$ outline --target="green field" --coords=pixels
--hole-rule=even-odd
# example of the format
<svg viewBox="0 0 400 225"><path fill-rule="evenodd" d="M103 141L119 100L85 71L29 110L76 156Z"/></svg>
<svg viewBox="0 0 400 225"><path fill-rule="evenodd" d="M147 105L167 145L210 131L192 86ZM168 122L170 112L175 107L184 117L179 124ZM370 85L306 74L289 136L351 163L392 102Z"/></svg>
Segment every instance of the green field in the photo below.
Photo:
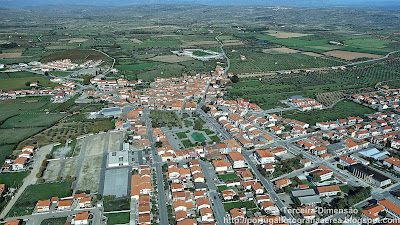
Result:
<svg viewBox="0 0 400 225"><path fill-rule="evenodd" d="M65 116L64 114L49 114L39 113L37 114L21 114L19 115L6 120L0 127L3 128L12 128L17 127L15 128L26 127L44 127L52 125Z"/></svg>
<svg viewBox="0 0 400 225"><path fill-rule="evenodd" d="M130 219L130 213L128 212L123 212L121 213L116 213L106 214L104 215L108 218L107 223L107 225L124 224L125 224L129 223Z"/></svg>
<svg viewBox="0 0 400 225"><path fill-rule="evenodd" d="M195 132L191 134L192 138L197 142L200 142L201 143L205 141L206 139L206 137L201 133Z"/></svg>
<svg viewBox="0 0 400 225"><path fill-rule="evenodd" d="M4 146L0 146L0 164L4 163L5 159L12 154L13 151L15 147L15 145L2 145Z"/></svg>
<svg viewBox="0 0 400 225"><path fill-rule="evenodd" d="M218 136L214 135L213 136L209 136L209 138L213 141L217 143L220 142L220 138Z"/></svg>
<svg viewBox="0 0 400 225"><path fill-rule="evenodd" d="M0 145L11 144L15 144L39 132L45 128L43 127L33 127L31 128L20 128L4 129L0 129L0 136L2 137L0 140Z"/></svg>
<svg viewBox="0 0 400 225"><path fill-rule="evenodd" d="M340 119L345 118L351 116L362 116L365 114L374 113L375 111L367 107L358 104L351 101L344 100L338 103L337 105L330 109L313 111L304 113L296 111L283 112L283 118L289 118L294 119L308 123L314 125L316 122L320 122Z"/></svg>
<svg viewBox="0 0 400 225"><path fill-rule="evenodd" d="M223 180L221 181L228 182L235 181L239 181L240 179L236 174L232 173L230 174L219 175L221 176L219 177Z"/></svg>
<svg viewBox="0 0 400 225"><path fill-rule="evenodd" d="M122 199L120 199L106 200L104 202L104 211L106 212L113 211L126 210L130 209L130 199L126 198Z"/></svg>
<svg viewBox="0 0 400 225"><path fill-rule="evenodd" d="M51 82L50 81L50 80L42 76L38 75L33 75L32 73L32 76L28 77L15 78L3 79L0 80L0 89L7 91L9 90L26 89L31 89L25 85L28 82L35 82L39 81L40 85L43 87L54 87L59 85L59 84Z"/></svg>
<svg viewBox="0 0 400 225"><path fill-rule="evenodd" d="M147 69L157 65L159 65L162 63L153 62L155 63L144 63L129 65L116 65L115 67L119 70L129 70L134 71Z"/></svg>
<svg viewBox="0 0 400 225"><path fill-rule="evenodd" d="M251 210L257 207L253 201L245 201L243 202L234 202L224 203L224 208L226 212L229 212L230 209L237 208L241 208L243 207L247 209L247 210Z"/></svg>
<svg viewBox="0 0 400 225"><path fill-rule="evenodd" d="M30 171L22 171L24 172L19 172L1 173L0 176L0 183L5 184L12 187L19 186L23 184L23 179L29 175Z"/></svg>
<svg viewBox="0 0 400 225"><path fill-rule="evenodd" d="M137 79L142 79L146 81L152 81L157 77L174 77L181 76L181 75L184 70L184 66L181 65L177 63L173 63L169 64L160 64L156 66L151 68L151 70L145 72L141 72L137 74Z"/></svg>
<svg viewBox="0 0 400 225"><path fill-rule="evenodd" d="M42 200L49 199L52 197L56 196L60 198L71 196L72 192L71 187L71 182L60 182L58 183L48 183L44 184L32 185L28 186L10 211L7 216L19 216L31 214L38 200Z"/></svg>

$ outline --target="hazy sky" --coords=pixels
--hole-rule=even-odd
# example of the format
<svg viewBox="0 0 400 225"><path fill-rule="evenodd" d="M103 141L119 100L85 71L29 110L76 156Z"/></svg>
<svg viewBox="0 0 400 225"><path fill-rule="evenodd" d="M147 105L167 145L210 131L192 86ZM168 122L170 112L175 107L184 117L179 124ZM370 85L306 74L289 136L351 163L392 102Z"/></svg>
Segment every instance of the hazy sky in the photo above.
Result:
<svg viewBox="0 0 400 225"><path fill-rule="evenodd" d="M194 4L217 5L243 5L286 6L316 7L348 6L366 6L364 7L400 5L400 0L83 0L85 1L79 0L0 0L0 7L18 7L33 6L47 4L74 4L85 5L108 6L138 5L147 4Z"/></svg>

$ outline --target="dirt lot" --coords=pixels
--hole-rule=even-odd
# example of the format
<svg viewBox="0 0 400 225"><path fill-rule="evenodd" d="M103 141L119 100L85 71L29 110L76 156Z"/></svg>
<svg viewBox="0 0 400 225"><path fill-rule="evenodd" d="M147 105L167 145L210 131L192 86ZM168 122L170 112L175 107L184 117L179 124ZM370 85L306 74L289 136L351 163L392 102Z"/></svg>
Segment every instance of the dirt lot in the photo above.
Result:
<svg viewBox="0 0 400 225"><path fill-rule="evenodd" d="M71 38L69 39L58 39L61 41L68 41L68 43L78 43L87 41L89 39L81 38Z"/></svg>
<svg viewBox="0 0 400 225"><path fill-rule="evenodd" d="M106 135L105 133L103 134L99 134L90 136L88 142L86 150L86 156L90 156L95 155L102 154L104 149Z"/></svg>
<svg viewBox="0 0 400 225"><path fill-rule="evenodd" d="M311 52L302 52L302 54L314 57L320 57L324 55L322 55L317 53Z"/></svg>
<svg viewBox="0 0 400 225"><path fill-rule="evenodd" d="M351 52L347 51L335 50L333 51L325 52L325 55L327 55L342 59L349 60L353 60L359 58L378 58L382 57L381 55L365 53Z"/></svg>
<svg viewBox="0 0 400 225"><path fill-rule="evenodd" d="M284 47L280 47L282 48L277 48L263 49L262 52L272 54L281 54L296 53L300 51Z"/></svg>
<svg viewBox="0 0 400 225"><path fill-rule="evenodd" d="M119 151L120 149L120 133L115 132L111 132L110 135L109 140L108 151L110 152Z"/></svg>
<svg viewBox="0 0 400 225"><path fill-rule="evenodd" d="M135 43L142 43L144 42L140 40L135 38L133 38L129 40Z"/></svg>
<svg viewBox="0 0 400 225"><path fill-rule="evenodd" d="M20 52L18 53L2 53L0 54L0 58L19 58L24 57L20 55L23 53Z"/></svg>
<svg viewBox="0 0 400 225"><path fill-rule="evenodd" d="M78 159L74 158L76 159L70 159L66 161L63 169L61 173L61 177L65 178L65 177L69 176L74 177L75 175L78 163Z"/></svg>
<svg viewBox="0 0 400 225"><path fill-rule="evenodd" d="M308 36L311 34L296 33L288 32L274 31L270 30L272 31L268 31L268 34L277 38L288 38L301 37Z"/></svg>
<svg viewBox="0 0 400 225"><path fill-rule="evenodd" d="M50 161L48 164L43 176L43 178L47 181L55 181L57 178L61 168L61 162L59 161Z"/></svg>
<svg viewBox="0 0 400 225"><path fill-rule="evenodd" d="M95 157L91 157L87 158L83 161L82 168L80 172L76 189L79 190L89 190L93 193L98 191L99 187L101 173L101 169L103 156L97 156Z"/></svg>
<svg viewBox="0 0 400 225"><path fill-rule="evenodd" d="M172 63L188 61L193 60L192 58L183 56L171 55L168 55L164 56L157 56L153 58L150 58L150 60L161 62Z"/></svg>

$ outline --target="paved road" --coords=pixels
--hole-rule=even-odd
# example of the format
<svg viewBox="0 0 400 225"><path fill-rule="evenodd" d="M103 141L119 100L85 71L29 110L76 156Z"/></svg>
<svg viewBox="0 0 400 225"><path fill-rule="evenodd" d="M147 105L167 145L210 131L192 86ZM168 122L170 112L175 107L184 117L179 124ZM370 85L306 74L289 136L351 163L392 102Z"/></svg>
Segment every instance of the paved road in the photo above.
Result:
<svg viewBox="0 0 400 225"><path fill-rule="evenodd" d="M225 69L225 74L227 74L230 68L231 64L229 57L227 56L223 48L224 46L223 42L219 40L219 36L223 34L221 32L219 35L214 38L218 41L217 42L221 43L220 44L220 48L224 57L226 58L227 62L227 67Z"/></svg>
<svg viewBox="0 0 400 225"><path fill-rule="evenodd" d="M210 163L205 162L201 160L199 160L200 165L204 173L205 177L209 190L208 194L209 196L210 201L213 202L212 207L212 209L215 215L215 219L216 219L219 225L223 225L227 224L225 219L226 213L224 209L223 205L218 195L218 191L213 179L217 176L215 176L215 171L212 169L210 169L211 165ZM211 176L214 175L213 177Z"/></svg>
<svg viewBox="0 0 400 225"><path fill-rule="evenodd" d="M108 151L109 142L110 136L110 132L107 132L105 139L105 142L103 150L103 158L102 162L101 173L99 185L99 189L98 193L102 195L103 195L104 188L105 182L105 174L107 165Z"/></svg>
<svg viewBox="0 0 400 225"><path fill-rule="evenodd" d="M13 199L11 199L0 215L0 218L4 219L13 206L22 194L27 187L32 184L35 184L37 179L36 175L41 167L42 161L46 159L46 155L50 153L52 149L53 145L52 143L51 145L47 145L43 147L39 148L39 149L35 154L34 160L35 160L32 166L32 171L24 181L23 185L19 188Z"/></svg>
<svg viewBox="0 0 400 225"><path fill-rule="evenodd" d="M19 219L28 220L27 224L36 225L40 225L43 220L51 218L56 218L72 216L76 214L77 213L84 211L90 211L93 215L93 223L91 224L101 225L105 223L103 222L102 221L102 214L100 209L98 208L88 208L84 209L78 209L70 211L63 211L59 212L59 211L47 213L44 213L29 215L17 217L8 218L8 220L17 219Z"/></svg>
<svg viewBox="0 0 400 225"><path fill-rule="evenodd" d="M155 142L153 136L154 138L151 122L149 116L149 111L146 107L143 111L143 116L145 120L147 129L148 136L149 142L150 140L151 145L153 164L152 166L155 167L156 171L157 184L158 194L158 204L159 210L160 224L168 224L168 218L166 198L166 194L164 188L163 174L162 167L162 163L157 151L154 145Z"/></svg>

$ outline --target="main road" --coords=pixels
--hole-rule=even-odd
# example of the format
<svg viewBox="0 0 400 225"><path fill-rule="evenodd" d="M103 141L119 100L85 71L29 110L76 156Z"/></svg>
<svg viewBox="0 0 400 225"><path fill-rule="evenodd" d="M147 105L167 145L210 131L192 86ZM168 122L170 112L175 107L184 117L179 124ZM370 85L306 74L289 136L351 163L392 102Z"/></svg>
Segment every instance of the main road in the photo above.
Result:
<svg viewBox="0 0 400 225"><path fill-rule="evenodd" d="M220 199L218 194L218 190L215 184L212 175L216 172L211 169L210 168L211 164L208 163L201 160L199 160L199 163L204 173L205 178L209 189L208 195L210 200L212 203L212 208L215 215L215 219L216 219L218 223L216 224L221 225L227 225L226 220L227 219L225 210L223 205Z"/></svg>

